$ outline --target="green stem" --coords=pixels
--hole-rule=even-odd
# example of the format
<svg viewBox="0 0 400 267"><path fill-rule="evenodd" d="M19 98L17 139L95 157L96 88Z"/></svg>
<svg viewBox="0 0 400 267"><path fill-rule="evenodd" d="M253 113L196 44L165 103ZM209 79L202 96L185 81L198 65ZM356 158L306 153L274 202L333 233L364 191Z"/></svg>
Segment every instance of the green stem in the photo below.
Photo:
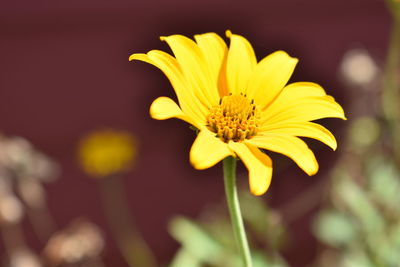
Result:
<svg viewBox="0 0 400 267"><path fill-rule="evenodd" d="M234 233L237 242L239 246L240 251L245 267L252 267L252 263L250 251L243 223L238 197L236 183L236 159L232 157L228 157L223 160L224 180L226 197L229 210Z"/></svg>
<svg viewBox="0 0 400 267"><path fill-rule="evenodd" d="M122 177L116 176L102 178L99 181L103 204L108 221L112 232L120 249L122 254L129 266L133 267L140 266L153 267L157 266L156 261L152 252L141 235L139 230L134 223L134 220L130 212L130 208L128 206L128 202L122 181Z"/></svg>
<svg viewBox="0 0 400 267"><path fill-rule="evenodd" d="M383 106L384 113L389 124L392 135L394 154L396 161L400 163L400 111L398 107L398 102L400 99L400 82L399 78L400 64L400 18L394 17L391 39L389 45L386 66L384 76ZM393 13L400 15L400 12L397 14L393 8ZM400 6L400 4L396 5Z"/></svg>

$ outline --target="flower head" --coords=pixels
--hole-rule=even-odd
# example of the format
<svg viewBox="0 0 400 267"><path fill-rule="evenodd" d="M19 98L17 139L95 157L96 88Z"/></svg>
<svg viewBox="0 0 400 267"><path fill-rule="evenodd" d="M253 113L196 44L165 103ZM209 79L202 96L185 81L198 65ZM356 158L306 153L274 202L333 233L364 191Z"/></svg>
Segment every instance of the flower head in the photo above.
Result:
<svg viewBox="0 0 400 267"><path fill-rule="evenodd" d="M209 168L228 156L239 157L249 170L249 181L251 192L256 195L264 194L269 187L272 175L272 162L269 156L259 149L264 149L283 154L295 161L309 176L318 172L318 164L313 153L299 137L314 138L326 144L335 150L337 145L334 136L324 127L311 121L323 118L332 117L345 119L343 110L333 97L327 95L322 87L317 84L309 82L299 82L286 85L298 61L282 51L274 52L258 62L251 44L243 37L227 31L226 34L230 41L229 49L221 37L214 33L195 35L195 41L181 35L161 37L171 47L174 57L162 51L153 50L145 54L132 54L129 60L140 60L154 65L164 72L174 88L179 105L167 97L159 97L150 106L150 115L158 120L177 118L186 121L199 129L199 133L190 150L190 161L197 170Z"/></svg>
<svg viewBox="0 0 400 267"><path fill-rule="evenodd" d="M136 141L132 135L126 132L109 129L107 130L102 130L94 132L88 135L81 140L79 148L79 160L84 170L90 175L101 178L101 177L105 177L125 171L131 167L136 155Z"/></svg>

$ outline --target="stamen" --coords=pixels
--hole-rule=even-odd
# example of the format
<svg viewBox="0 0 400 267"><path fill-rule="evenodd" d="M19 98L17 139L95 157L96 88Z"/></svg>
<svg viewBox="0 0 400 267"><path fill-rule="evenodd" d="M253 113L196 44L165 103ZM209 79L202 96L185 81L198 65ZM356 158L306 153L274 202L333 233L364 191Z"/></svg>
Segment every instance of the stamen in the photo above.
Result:
<svg viewBox="0 0 400 267"><path fill-rule="evenodd" d="M258 128L258 114L256 105L254 104L254 100L248 100L245 94L234 95L230 94L221 98L218 105L210 108L210 112L207 118L207 126L209 130L216 133L219 138L224 142L228 142L231 140L236 142L240 142L246 139L249 139L255 135L256 135Z"/></svg>

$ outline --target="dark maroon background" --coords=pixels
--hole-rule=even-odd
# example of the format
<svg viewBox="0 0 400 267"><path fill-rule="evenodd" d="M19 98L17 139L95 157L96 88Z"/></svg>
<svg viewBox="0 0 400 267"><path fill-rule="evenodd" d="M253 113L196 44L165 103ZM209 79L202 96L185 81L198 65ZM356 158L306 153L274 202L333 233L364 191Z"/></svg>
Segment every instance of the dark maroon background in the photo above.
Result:
<svg viewBox="0 0 400 267"><path fill-rule="evenodd" d="M127 174L126 181L132 211L143 234L161 262L168 261L178 246L167 233L166 224L173 215L182 214L194 217L208 204L219 201L224 197L220 166L203 171L196 171L189 165L188 152L195 135L184 123L176 120L156 121L149 118L148 109L152 100L161 95L173 96L173 91L166 78L155 68L139 62L128 62L128 56L135 52L146 52L152 49L167 49L166 45L158 40L159 36L180 33L188 36L210 31L222 34L228 29L247 37L253 45L259 58L281 48L300 60L292 81L304 80L318 82L345 107L352 104L337 76L340 60L346 50L356 47L366 47L378 60L384 60L390 28L390 17L382 0L345 0L215 1L211 0L197 1L180 0L158 1L91 0L75 1L2 1L0 7L0 130L11 135L20 135L29 139L35 146L60 162L63 170L61 179L47 186L49 205L60 227L67 225L73 218L84 215L98 224L108 232L100 204L96 181L88 178L80 169L76 162L76 143L83 134L100 127L111 127L132 131L140 141L140 156L135 170ZM334 153L329 148L315 146L322 171L316 176L310 178L286 158L279 157L279 162L284 161L286 168L275 173L270 191L263 198L276 208L294 197L316 181L329 168L336 157L340 156L340 142L344 134L345 122L328 120L324 123L338 136L339 150ZM292 242L284 253L293 266L304 266L315 257L316 244L309 230L311 215L307 214L291 226ZM109 266L125 266L112 241L108 236L105 258Z"/></svg>

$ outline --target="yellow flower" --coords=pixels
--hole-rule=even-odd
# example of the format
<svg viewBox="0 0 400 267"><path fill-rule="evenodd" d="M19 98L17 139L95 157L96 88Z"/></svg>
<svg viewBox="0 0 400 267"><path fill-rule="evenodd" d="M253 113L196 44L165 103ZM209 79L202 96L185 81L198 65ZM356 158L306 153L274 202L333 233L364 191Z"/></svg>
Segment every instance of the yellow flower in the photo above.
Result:
<svg viewBox="0 0 400 267"><path fill-rule="evenodd" d="M136 156L136 141L130 133L109 129L94 132L88 135L81 140L79 148L79 160L85 172L94 177L105 177L128 170L131 166Z"/></svg>
<svg viewBox="0 0 400 267"><path fill-rule="evenodd" d="M337 146L336 141L332 133L322 126L311 121L328 117L345 118L343 110L333 97L327 95L322 87L314 83L306 82L299 82L286 85L298 61L282 51L273 52L258 63L251 44L243 37L227 31L226 36L231 39L229 49L221 37L214 33L195 35L195 41L179 34L160 38L171 47L175 57L157 49L144 54L132 54L129 60L140 60L154 65L164 72L173 86L180 106L168 97L159 97L151 104L150 113L153 118L161 120L172 118L184 120L199 129L199 133L190 150L190 161L197 170L209 168L228 156L240 157L249 171L249 181L251 192L257 196L266 192L270 184L272 173L272 163L270 157L261 151L260 148L283 154L295 161L309 176L318 172L318 164L313 153L299 136L317 139L335 150Z"/></svg>

